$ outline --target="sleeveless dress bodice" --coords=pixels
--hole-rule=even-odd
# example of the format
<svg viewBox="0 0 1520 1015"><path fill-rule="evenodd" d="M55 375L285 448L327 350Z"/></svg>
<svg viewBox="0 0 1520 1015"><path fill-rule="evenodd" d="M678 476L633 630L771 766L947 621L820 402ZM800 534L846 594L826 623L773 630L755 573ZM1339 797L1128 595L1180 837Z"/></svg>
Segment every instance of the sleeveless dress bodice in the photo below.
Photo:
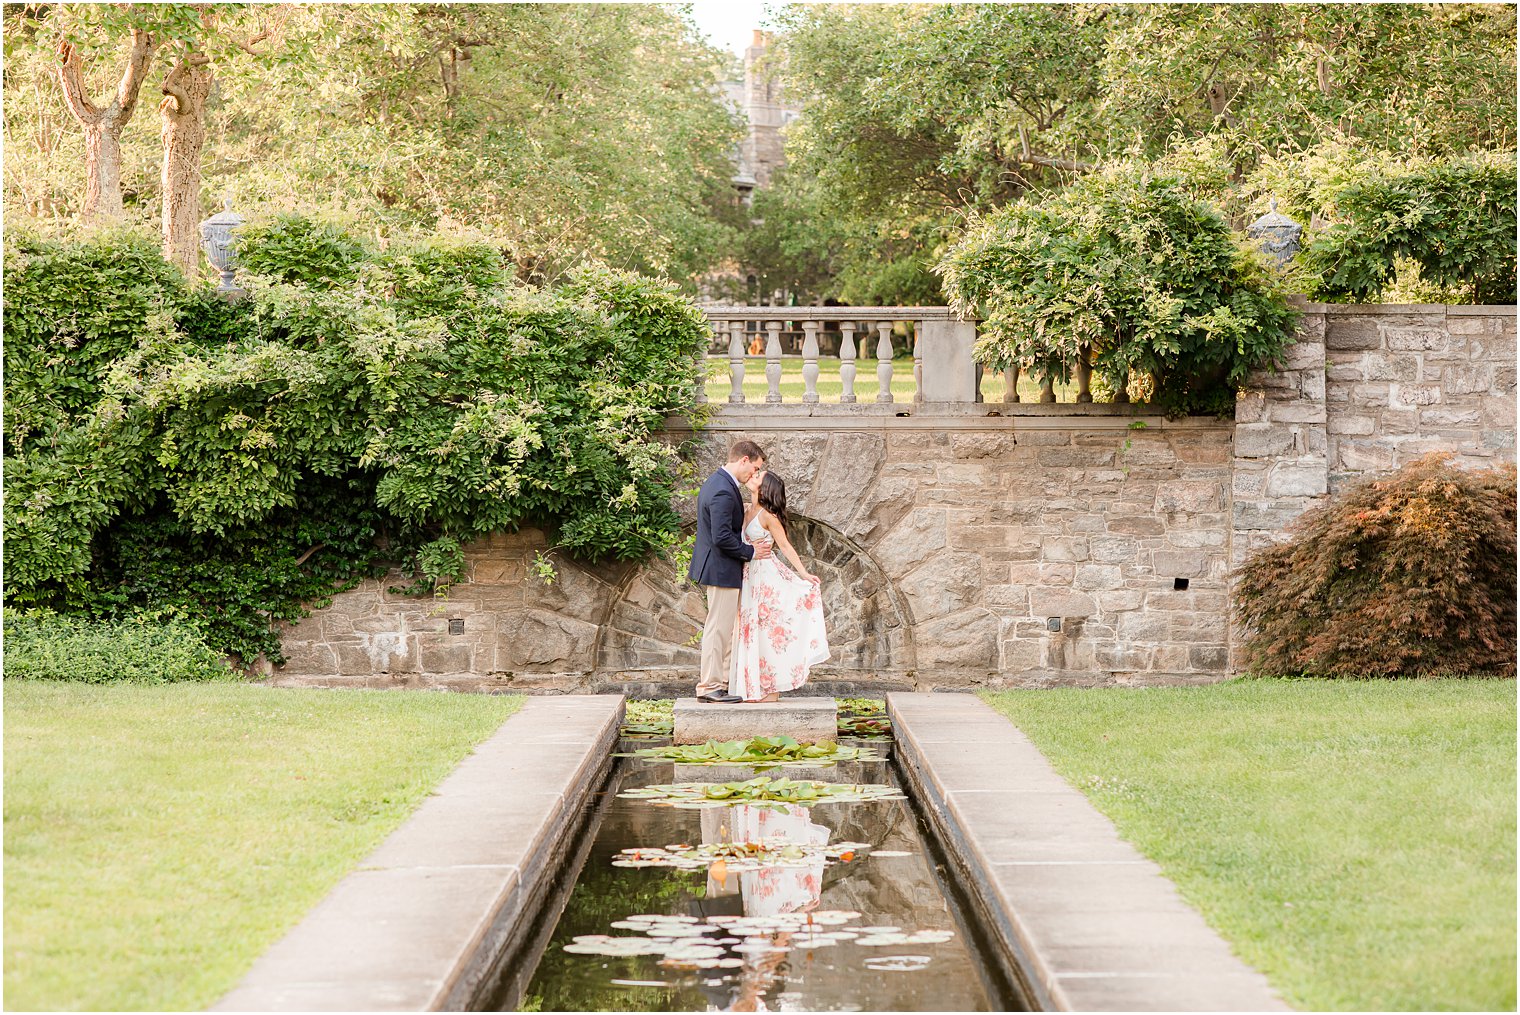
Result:
<svg viewBox="0 0 1520 1015"><path fill-rule="evenodd" d="M771 557L746 562L736 627L730 683L730 691L748 701L756 701L768 694L798 689L806 681L810 668L830 658L820 586L799 577L774 549ZM772 538L759 521L758 511L743 527L741 535L745 542L752 545Z"/></svg>

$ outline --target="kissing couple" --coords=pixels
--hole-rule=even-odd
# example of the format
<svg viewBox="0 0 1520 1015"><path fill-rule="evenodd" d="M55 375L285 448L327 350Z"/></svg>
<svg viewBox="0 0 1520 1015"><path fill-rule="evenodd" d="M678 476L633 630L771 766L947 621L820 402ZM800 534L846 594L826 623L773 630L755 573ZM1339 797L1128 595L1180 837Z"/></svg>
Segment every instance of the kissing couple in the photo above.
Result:
<svg viewBox="0 0 1520 1015"><path fill-rule="evenodd" d="M719 703L777 701L781 692L800 688L812 668L830 657L824 623L819 579L805 568L789 540L785 487L780 477L767 470L764 451L752 441L740 440L730 448L727 462L705 481L698 496L696 537L688 578L705 589L707 612L701 643L700 674L696 690L697 701ZM752 503L746 508L742 492L748 489ZM776 551L793 564L788 568Z"/></svg>

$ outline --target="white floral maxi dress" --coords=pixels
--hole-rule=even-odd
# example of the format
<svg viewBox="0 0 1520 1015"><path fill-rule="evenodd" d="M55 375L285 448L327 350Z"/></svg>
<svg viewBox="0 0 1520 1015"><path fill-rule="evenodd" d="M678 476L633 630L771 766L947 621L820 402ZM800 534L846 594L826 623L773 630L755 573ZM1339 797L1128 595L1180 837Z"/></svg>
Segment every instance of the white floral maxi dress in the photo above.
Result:
<svg viewBox="0 0 1520 1015"><path fill-rule="evenodd" d="M811 668L830 658L819 586L796 575L774 552L770 558L746 563L733 647L733 668L729 691L749 701L802 687ZM756 517L746 526L742 537L750 545L768 536Z"/></svg>

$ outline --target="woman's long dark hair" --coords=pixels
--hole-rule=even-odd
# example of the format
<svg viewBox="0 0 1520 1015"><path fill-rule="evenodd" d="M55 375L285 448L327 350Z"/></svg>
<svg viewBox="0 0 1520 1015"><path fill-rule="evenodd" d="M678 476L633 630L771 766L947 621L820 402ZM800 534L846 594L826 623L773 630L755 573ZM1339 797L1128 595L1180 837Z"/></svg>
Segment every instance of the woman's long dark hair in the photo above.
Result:
<svg viewBox="0 0 1520 1015"><path fill-rule="evenodd" d="M783 529L789 534L787 505L784 482L775 473L768 471L763 475L757 496L757 501L760 507L768 511L778 519Z"/></svg>

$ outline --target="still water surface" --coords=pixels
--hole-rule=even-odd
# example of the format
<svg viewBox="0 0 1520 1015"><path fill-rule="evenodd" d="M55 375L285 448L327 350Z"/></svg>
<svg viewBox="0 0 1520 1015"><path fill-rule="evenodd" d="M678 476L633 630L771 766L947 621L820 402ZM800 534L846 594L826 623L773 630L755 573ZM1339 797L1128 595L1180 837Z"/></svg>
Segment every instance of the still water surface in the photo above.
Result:
<svg viewBox="0 0 1520 1015"><path fill-rule="evenodd" d="M566 1011L967 1011L1012 1010L1018 1007L980 954L980 945L923 838L919 820L906 800L824 804L775 811L747 805L701 810L677 809L640 800L612 799L608 805L583 868L523 996L519 1010ZM613 867L612 862L624 848L750 840L776 833L814 844L853 842L870 844L850 861L745 872ZM688 926L711 927L693 942L722 948L731 968L681 969L661 964L662 955L580 955L563 950L580 935L641 935L637 928L613 928L612 923L641 915L689 917ZM613 773L608 793L656 783L739 780L758 774L743 766L701 767L623 758ZM734 917L765 918L803 912L830 913L837 923L819 929L859 934L836 943L808 946L808 934L724 928ZM820 768L772 770L763 774L837 782L899 784L888 762L855 762ZM882 946L857 942L892 931L950 931L949 940ZM902 852L903 856L871 856L874 851Z"/></svg>

